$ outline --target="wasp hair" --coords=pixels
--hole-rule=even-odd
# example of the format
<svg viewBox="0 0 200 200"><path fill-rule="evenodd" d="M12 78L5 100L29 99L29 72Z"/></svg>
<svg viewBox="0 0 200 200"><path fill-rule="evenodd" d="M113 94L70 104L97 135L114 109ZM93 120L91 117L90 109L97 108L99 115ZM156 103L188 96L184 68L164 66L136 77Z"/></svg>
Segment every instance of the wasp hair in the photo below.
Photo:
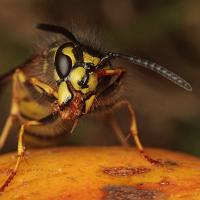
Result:
<svg viewBox="0 0 200 200"><path fill-rule="evenodd" d="M173 72L158 64L154 62L134 56L130 56L119 53L113 53L111 52L102 58L102 59L99 65L100 66L102 66L105 62L109 62L109 60L116 58L118 58L126 60L134 64L144 67L153 71L159 74L167 79L171 81L175 84L184 89L188 91L192 91L192 87L189 83L179 76Z"/></svg>
<svg viewBox="0 0 200 200"><path fill-rule="evenodd" d="M63 35L67 38L72 42L77 45L81 44L80 43L76 38L70 31L63 27L55 25L45 24L37 24L36 27L37 28L44 31L58 33Z"/></svg>

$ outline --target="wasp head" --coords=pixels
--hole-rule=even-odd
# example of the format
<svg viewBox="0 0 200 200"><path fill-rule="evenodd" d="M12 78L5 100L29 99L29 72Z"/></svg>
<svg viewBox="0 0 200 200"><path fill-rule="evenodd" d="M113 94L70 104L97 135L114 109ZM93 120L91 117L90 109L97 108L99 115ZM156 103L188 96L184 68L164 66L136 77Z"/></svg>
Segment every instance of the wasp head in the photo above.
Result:
<svg viewBox="0 0 200 200"><path fill-rule="evenodd" d="M65 106L71 102L75 101L75 97L78 93L80 98L79 104L85 105L81 107L83 107L82 113L86 113L90 111L94 103L95 98L99 97L100 95L104 95L111 94L116 88L125 73L125 70L121 68L111 67L110 62L112 59L119 58L140 66L144 67L153 71L161 75L181 87L188 91L192 91L191 85L182 78L164 67L160 65L150 61L134 56L130 56L119 53L102 53L84 44L81 44L72 33L63 27L45 24L39 24L38 27L43 30L58 33L64 35L70 42L63 43L63 44L56 48L55 52L54 61L54 78L58 86L58 105L61 107Z"/></svg>
<svg viewBox="0 0 200 200"><path fill-rule="evenodd" d="M69 43L65 43L56 50L54 64L55 68L54 73L54 78L57 83L58 87L58 103L60 106L64 106L68 104L73 100L74 94L79 93L83 99L84 107L83 113L87 113L91 108L96 96L105 83L105 81L103 82L104 77L109 76L115 75L115 71L116 70L112 71L110 66L106 61L105 63L103 58L99 52L95 50L90 47L80 44Z"/></svg>

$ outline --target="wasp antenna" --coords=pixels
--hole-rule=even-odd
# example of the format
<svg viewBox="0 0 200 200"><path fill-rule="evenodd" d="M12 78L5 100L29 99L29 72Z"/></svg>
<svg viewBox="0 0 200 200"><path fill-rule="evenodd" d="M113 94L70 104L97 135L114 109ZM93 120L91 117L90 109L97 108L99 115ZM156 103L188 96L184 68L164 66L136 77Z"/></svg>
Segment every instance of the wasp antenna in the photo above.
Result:
<svg viewBox="0 0 200 200"><path fill-rule="evenodd" d="M146 68L151 70L159 74L167 79L171 81L175 84L184 89L188 91L192 91L192 86L185 80L173 72L162 66L154 62L152 62L148 60L135 57L128 57L128 58L130 62Z"/></svg>
<svg viewBox="0 0 200 200"><path fill-rule="evenodd" d="M184 89L188 91L192 91L192 87L189 83L179 76L173 72L158 64L154 62L134 56L130 56L119 53L109 53L102 59L109 60L115 58L119 58L123 59L140 66L144 67L153 71L159 74L167 79L171 81L175 84Z"/></svg>
<svg viewBox="0 0 200 200"><path fill-rule="evenodd" d="M76 38L70 31L65 28L61 26L54 25L48 24L37 24L36 27L37 28L44 31L58 33L63 35L69 39L69 40L78 45L79 44L81 43L76 39Z"/></svg>

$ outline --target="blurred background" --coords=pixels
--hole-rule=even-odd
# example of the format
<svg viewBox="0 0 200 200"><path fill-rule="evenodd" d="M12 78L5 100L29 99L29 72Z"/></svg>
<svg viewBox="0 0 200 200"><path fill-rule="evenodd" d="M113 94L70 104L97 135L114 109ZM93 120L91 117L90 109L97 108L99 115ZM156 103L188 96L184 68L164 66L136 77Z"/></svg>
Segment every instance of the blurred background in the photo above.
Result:
<svg viewBox="0 0 200 200"><path fill-rule="evenodd" d="M97 30L102 48L110 50L115 50L129 54L143 57L161 64L183 77L193 85L193 93L187 92L161 77L145 69L120 61L118 65L126 67L128 72L128 76L125 82L124 92L131 102L136 112L140 135L143 142L144 146L148 146L162 148L184 152L200 156L200 41L200 1L196 0L156 0L152 1L148 0L89 0L85 1L77 0L1 0L0 9L0 75L21 64L33 53L32 49L37 40L43 34L34 27L38 23L69 24L74 23L81 24L82 30L87 32L87 28ZM66 140L62 139L62 145L113 145L119 143L107 119L101 116L91 117L89 116L82 119L78 127L73 134L69 136ZM4 120L9 108L9 90L1 91L1 108L0 127L3 127ZM127 113L122 109L113 114L122 127L125 133L127 133L129 124ZM14 127L5 147L4 152L16 149L17 133L17 127Z"/></svg>

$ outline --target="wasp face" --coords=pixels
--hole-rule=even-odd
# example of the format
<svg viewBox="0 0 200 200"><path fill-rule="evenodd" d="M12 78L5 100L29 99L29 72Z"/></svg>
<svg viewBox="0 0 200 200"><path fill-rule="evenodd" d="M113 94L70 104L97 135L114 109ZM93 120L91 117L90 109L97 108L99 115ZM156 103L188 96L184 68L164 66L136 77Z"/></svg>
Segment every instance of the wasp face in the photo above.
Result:
<svg viewBox="0 0 200 200"><path fill-rule="evenodd" d="M102 68L99 70L98 65L101 59L96 55L99 53L95 52L91 53L91 49L87 51L87 47L80 45L77 46L72 43L65 43L58 48L55 55L54 66L55 64L54 78L58 85L58 102L59 106L63 106L68 104L69 102L73 101L74 95L75 94L79 93L83 99L84 107L83 113L87 113L90 109L94 101L97 87L101 78L100 72L102 72Z"/></svg>

